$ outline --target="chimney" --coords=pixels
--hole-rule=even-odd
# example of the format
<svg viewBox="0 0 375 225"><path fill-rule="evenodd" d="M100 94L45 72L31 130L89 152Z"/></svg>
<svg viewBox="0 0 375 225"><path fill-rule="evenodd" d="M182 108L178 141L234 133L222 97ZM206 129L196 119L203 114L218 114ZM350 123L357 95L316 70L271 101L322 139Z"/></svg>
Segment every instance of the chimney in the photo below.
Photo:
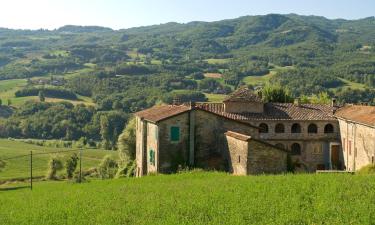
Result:
<svg viewBox="0 0 375 225"><path fill-rule="evenodd" d="M331 107L336 107L337 106L337 102L336 98L332 98L331 103Z"/></svg>
<svg viewBox="0 0 375 225"><path fill-rule="evenodd" d="M301 105L301 101L300 98L295 98L294 101L294 105L299 106Z"/></svg>

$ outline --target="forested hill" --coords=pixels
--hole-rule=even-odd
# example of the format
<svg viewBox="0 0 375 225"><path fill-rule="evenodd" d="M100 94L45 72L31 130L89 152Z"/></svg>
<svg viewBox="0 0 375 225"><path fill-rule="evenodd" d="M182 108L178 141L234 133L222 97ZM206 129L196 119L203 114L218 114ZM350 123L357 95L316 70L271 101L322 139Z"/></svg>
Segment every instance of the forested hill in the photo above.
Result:
<svg viewBox="0 0 375 225"><path fill-rule="evenodd" d="M90 79L90 83L107 83L103 79L119 79L126 80L126 76L148 77L146 82L153 82L155 87L159 86L168 91L190 89L210 93L214 92L225 93L232 91L240 85L248 85L258 88L268 82L280 84L289 88L294 96L315 94L324 91L346 102L373 101L375 81L375 18L371 17L358 20L326 19L325 17L271 14L263 16L248 16L214 22L192 22L184 24L172 23L119 30L95 26L65 26L55 30L22 30L0 29L0 79L26 78L55 75L78 79ZM83 87L79 91L72 82L67 82L67 87L78 93L92 97L92 87ZM215 75L205 77L203 87L199 89L199 73ZM107 94L104 87L96 93ZM157 84L151 79L160 79Z"/></svg>
<svg viewBox="0 0 375 225"><path fill-rule="evenodd" d="M101 148L116 148L118 137L133 112L164 102L171 103L177 96L182 102L193 101L220 101L228 94L240 86L247 86L256 90L264 88L263 97L268 93L283 93L289 89L291 96L264 99L282 102L297 97L306 102L316 103L329 102L329 97L335 97L341 102L363 102L375 104L375 21L374 17L357 20L330 20L323 17L273 14L264 16L250 16L215 22L192 22L185 24L172 23L120 30L94 26L65 26L55 30L22 30L0 29L0 104L6 112L0 119L0 137L76 140L80 139L85 143L100 143Z"/></svg>

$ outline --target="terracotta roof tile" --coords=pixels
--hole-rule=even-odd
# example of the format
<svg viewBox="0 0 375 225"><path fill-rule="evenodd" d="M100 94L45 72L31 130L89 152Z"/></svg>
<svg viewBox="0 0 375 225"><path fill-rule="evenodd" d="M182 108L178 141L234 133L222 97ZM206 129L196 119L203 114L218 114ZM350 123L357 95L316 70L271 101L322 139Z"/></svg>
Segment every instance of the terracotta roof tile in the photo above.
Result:
<svg viewBox="0 0 375 225"><path fill-rule="evenodd" d="M160 106L155 106L151 108L135 113L135 115L144 119L155 123L163 120L180 114L185 112L190 111L191 108L187 106L183 105L158 105Z"/></svg>
<svg viewBox="0 0 375 225"><path fill-rule="evenodd" d="M251 91L247 88L243 88L239 89L233 93L224 100L224 102L263 102L261 98L258 95Z"/></svg>
<svg viewBox="0 0 375 225"><path fill-rule="evenodd" d="M302 120L329 121L336 120L333 114L337 108L329 105L321 104L302 104L298 105L291 103L264 103L264 113L226 113L224 110L224 104L220 103L204 103L196 105L197 108L215 113L232 119L245 121L260 120Z"/></svg>
<svg viewBox="0 0 375 225"><path fill-rule="evenodd" d="M353 105L347 105L349 106L345 106L337 111L335 114L336 117L345 119L365 124L372 126L375 126L375 106L371 106Z"/></svg>
<svg viewBox="0 0 375 225"><path fill-rule="evenodd" d="M246 135L231 131L227 131L225 134L225 135L238 139L238 140L247 141L251 139L251 136Z"/></svg>

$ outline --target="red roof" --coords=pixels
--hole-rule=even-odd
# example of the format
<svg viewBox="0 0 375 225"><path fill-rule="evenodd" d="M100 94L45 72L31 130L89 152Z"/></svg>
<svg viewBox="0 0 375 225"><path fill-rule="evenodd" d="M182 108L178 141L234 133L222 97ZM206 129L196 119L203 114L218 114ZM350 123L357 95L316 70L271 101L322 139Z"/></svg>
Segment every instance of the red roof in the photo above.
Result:
<svg viewBox="0 0 375 225"><path fill-rule="evenodd" d="M333 114L337 108L329 105L323 104L302 104L298 105L291 103L264 103L264 113L228 113L224 111L224 104L220 103L203 103L196 106L196 107L231 119L244 121L263 120L291 120L302 121L307 120L314 121L329 121L336 120Z"/></svg>
<svg viewBox="0 0 375 225"><path fill-rule="evenodd" d="M187 106L183 105L158 105L142 111L135 113L135 115L146 120L156 123L158 122L183 113L189 111L191 108Z"/></svg>
<svg viewBox="0 0 375 225"><path fill-rule="evenodd" d="M360 123L366 124L371 126L375 126L375 106L371 106L353 105L348 105L338 110L335 114L336 117Z"/></svg>

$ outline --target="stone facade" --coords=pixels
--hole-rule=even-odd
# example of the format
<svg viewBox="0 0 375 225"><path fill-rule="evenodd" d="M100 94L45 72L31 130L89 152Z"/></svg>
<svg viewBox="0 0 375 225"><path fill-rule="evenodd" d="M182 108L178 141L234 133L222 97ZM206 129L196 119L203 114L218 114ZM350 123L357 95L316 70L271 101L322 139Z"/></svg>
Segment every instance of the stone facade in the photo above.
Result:
<svg viewBox="0 0 375 225"><path fill-rule="evenodd" d="M150 173L173 173L180 167L186 166L228 171L238 175L268 173L278 173L286 171L286 154L290 155L291 161L297 171L312 172L319 170L345 170L354 171L370 163L374 163L375 151L375 108L358 106L344 109L332 105L322 104L281 103L263 103L260 97L243 88L221 103L207 103L184 105L170 105L158 106L136 113L137 121L137 175L141 176ZM355 119L344 119L351 116Z"/></svg>
<svg viewBox="0 0 375 225"><path fill-rule="evenodd" d="M237 134L233 135L233 132L226 132L226 138L230 155L230 166L229 171L236 175L253 175L267 173L273 173L275 174L285 172L287 169L287 157L288 153L284 150L263 142L252 139L250 136L246 136L241 134Z"/></svg>
<svg viewBox="0 0 375 225"><path fill-rule="evenodd" d="M280 120L276 121L270 120L263 120L261 121L252 121L251 124L258 126L267 126L267 131L261 131L260 135L260 139L284 149L290 151L293 161L297 163L301 170L312 172L316 170L332 169L332 166L330 158L331 147L337 145L340 149L339 135L340 137L340 128L337 120L327 121L296 121ZM277 126L282 127L284 131L275 129ZM299 151L291 151L297 147L294 146L299 146ZM343 162L343 156L340 154L340 161ZM311 129L311 126L316 126L317 129ZM327 127L331 128L333 129L327 129ZM310 133L309 130L309 125L310 127Z"/></svg>
<svg viewBox="0 0 375 225"><path fill-rule="evenodd" d="M341 132L341 141L343 148L343 152L342 150L346 170L351 171L356 171L369 164L374 164L375 152L375 127L370 126L363 124L357 123L343 119L339 119L340 128Z"/></svg>

